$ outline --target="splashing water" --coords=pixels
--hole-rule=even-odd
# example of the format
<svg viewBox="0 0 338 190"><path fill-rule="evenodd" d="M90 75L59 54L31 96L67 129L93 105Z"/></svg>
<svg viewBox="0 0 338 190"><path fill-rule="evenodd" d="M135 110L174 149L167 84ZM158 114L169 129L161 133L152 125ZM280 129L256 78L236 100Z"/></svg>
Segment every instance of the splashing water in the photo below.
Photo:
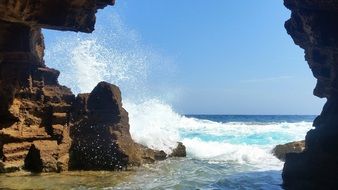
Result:
<svg viewBox="0 0 338 190"><path fill-rule="evenodd" d="M126 27L121 20L118 15L114 14L109 16L105 15L103 19L97 19L105 24L97 23L97 29L91 34L81 34L67 33L47 46L45 60L48 65L61 71L59 82L71 88L73 92L78 93L90 92L99 81L106 81L116 84L121 88L124 106L129 113L132 138L137 142L152 148L162 150L170 153L179 140L187 147L188 157L196 161L188 160L186 165L181 167L188 170L188 166L195 167L200 164L212 164L204 167L220 172L220 176L231 173L227 165L236 164L231 170L241 171L278 170L282 169L282 162L273 157L270 151L274 145L304 138L305 133L311 128L311 119L304 120L301 118L295 122L283 121L256 122L240 121L216 120L205 118L189 117L178 114L163 100L164 94L159 95L152 91L152 80L148 80L154 75L160 75L167 72L167 68L154 71L154 68L166 67L168 61L153 50L143 45L136 32ZM201 175L206 179L214 179L212 172ZM169 162L157 167L174 167ZM219 180L216 185L225 182ZM168 182L161 182L160 186ZM184 183L175 181L170 183ZM160 168L161 172L167 169ZM147 179L139 178L147 181L151 173ZM210 180L205 184L211 184ZM215 164L219 167L213 168ZM232 181L227 184L236 183Z"/></svg>

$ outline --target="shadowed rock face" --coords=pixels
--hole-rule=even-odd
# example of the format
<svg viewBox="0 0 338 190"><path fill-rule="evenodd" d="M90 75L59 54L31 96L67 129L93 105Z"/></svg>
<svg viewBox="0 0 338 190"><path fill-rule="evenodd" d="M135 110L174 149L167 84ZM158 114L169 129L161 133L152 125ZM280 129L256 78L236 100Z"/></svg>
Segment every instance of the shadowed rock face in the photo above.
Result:
<svg viewBox="0 0 338 190"><path fill-rule="evenodd" d="M129 124L128 113L122 106L121 97L121 93L118 87L105 82L100 82L90 94L79 94L73 107L74 111L73 121L74 125L71 129L71 135L72 141L70 162L71 164L71 169L80 169L99 170L103 169L118 170L125 168L128 164L137 165L144 163L151 163L162 158L166 158L166 153L159 151L154 151L134 142L131 138L129 131Z"/></svg>
<svg viewBox="0 0 338 190"><path fill-rule="evenodd" d="M295 43L305 50L305 58L309 65L312 71L314 76L317 80L317 84L314 90L314 95L323 98L328 98L321 114L315 119L314 124L315 128L307 133L305 142L306 150L299 154L294 153L286 155L286 160L283 171L284 186L288 189L336 189L338 186L338 96L338 77L337 79L338 67L338 1L332 0L323 1L321 0L284 0L285 6L292 11L291 19L286 22L285 26Z"/></svg>
<svg viewBox="0 0 338 190"><path fill-rule="evenodd" d="M32 26L38 28L47 28L59 30L77 31L86 32L91 32L94 30L95 18L95 14L97 10L103 8L108 5L113 5L115 1L113 0L1 0L0 7L0 16L1 20L7 21L13 23L21 23Z"/></svg>
<svg viewBox="0 0 338 190"><path fill-rule="evenodd" d="M186 148L183 144L182 142L178 142L177 145L178 146L174 149L173 150L171 154L168 156L173 157L186 157Z"/></svg>
<svg viewBox="0 0 338 190"><path fill-rule="evenodd" d="M0 172L13 172L23 168L35 172L56 172L71 169L112 170L131 165L153 162L158 159L162 159L166 157L165 153L149 149L133 142L129 132L128 114L122 107L120 90L116 86L103 82L99 84L90 94L81 94L76 98L69 88L59 85L58 81L59 71L46 67L43 60L44 52L43 37L41 33L41 27L54 29L87 32L93 31L97 9L114 4L113 0L0 0Z"/></svg>

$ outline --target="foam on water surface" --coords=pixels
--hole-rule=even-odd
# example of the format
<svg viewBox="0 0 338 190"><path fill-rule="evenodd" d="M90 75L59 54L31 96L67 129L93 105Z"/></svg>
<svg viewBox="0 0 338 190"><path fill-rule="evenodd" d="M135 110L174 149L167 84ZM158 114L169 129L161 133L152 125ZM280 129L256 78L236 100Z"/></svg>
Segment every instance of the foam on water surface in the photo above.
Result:
<svg viewBox="0 0 338 190"><path fill-rule="evenodd" d="M133 104L126 101L125 106L130 114L131 133L134 140L155 149L164 150L169 153L179 140L187 147L188 156L193 158L212 161L225 162L229 161L252 165L262 169L281 169L282 163L271 154L271 150L275 145L303 139L306 132L312 128L312 123L307 121L291 122L262 122L258 123L254 122L218 122L183 116L175 113L169 105L157 100L151 100L138 104ZM249 117L261 117L259 116L246 116Z"/></svg>

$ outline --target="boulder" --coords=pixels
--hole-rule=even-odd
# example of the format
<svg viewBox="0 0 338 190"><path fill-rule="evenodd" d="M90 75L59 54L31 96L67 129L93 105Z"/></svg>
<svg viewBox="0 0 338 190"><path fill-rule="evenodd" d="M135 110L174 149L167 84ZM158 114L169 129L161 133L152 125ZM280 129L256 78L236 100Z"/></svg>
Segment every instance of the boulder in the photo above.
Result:
<svg viewBox="0 0 338 190"><path fill-rule="evenodd" d="M121 92L117 86L104 82L100 82L93 90L90 94L80 94L76 99L73 110L76 110L72 119L73 126L71 127L70 134L72 141L70 159L70 165L71 169L100 170L120 170L131 165L140 165L144 163L151 163L157 160L162 160L166 158L166 154L162 151L155 151L136 143L132 139L129 130L129 124L128 113L122 106Z"/></svg>
<svg viewBox="0 0 338 190"><path fill-rule="evenodd" d="M173 157L186 157L186 148L183 144L182 142L178 142L177 145L178 146L174 149L173 150L171 154L168 156Z"/></svg>
<svg viewBox="0 0 338 190"><path fill-rule="evenodd" d="M286 154L291 153L300 153L304 151L305 147L305 142L304 140L302 141L296 141L280 145L277 145L272 151L273 155L275 156L282 161L285 161Z"/></svg>

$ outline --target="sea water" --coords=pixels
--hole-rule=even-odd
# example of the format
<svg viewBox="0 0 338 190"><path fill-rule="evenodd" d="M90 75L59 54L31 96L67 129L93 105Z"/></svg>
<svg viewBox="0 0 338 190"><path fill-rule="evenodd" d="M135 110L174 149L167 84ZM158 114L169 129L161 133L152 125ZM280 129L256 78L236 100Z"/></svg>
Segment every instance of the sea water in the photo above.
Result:
<svg viewBox="0 0 338 190"><path fill-rule="evenodd" d="M153 83L160 75L161 79L155 81L166 81L170 68L167 59L152 49L144 45L136 32L125 26L118 15L99 14L96 29L93 34L58 33L45 30L46 48L46 64L50 67L60 70L61 74L59 79L60 83L71 88L74 93L90 92L97 83L104 80L117 85L121 88L124 108L129 112L130 130L133 139L139 143L154 149L163 150L169 154L180 141L186 146L187 158L170 158L164 161L134 169L129 172L112 173L108 172L68 172L61 174L52 174L34 175L26 174L0 175L0 188L21 189L269 189L280 189L282 181L281 174L283 163L274 157L271 152L275 145L304 139L306 132L312 128L312 122L315 116L282 116L262 115L258 116L246 115L188 115L177 113L171 105L170 100L179 98L175 92L180 92L169 85Z"/></svg>
<svg viewBox="0 0 338 190"><path fill-rule="evenodd" d="M187 158L171 158L124 172L67 172L59 174L50 174L34 175L26 173L19 174L0 175L0 188L9 189L230 189L264 189L268 190L281 189L281 171L284 164L273 156L271 151L275 145L303 139L307 131L312 128L312 122L315 116L256 115L180 115L174 112L169 106L155 101L147 104L139 105L125 104L130 114L131 132L134 140L155 149L162 149L169 153L179 140L186 146ZM157 114L146 114L149 108Z"/></svg>
<svg viewBox="0 0 338 190"><path fill-rule="evenodd" d="M138 142L155 149L162 149L169 153L177 141L183 142L186 147L187 153L187 158L175 158L142 167L131 179L118 185L113 188L120 189L231 189L281 189L282 180L281 173L283 162L274 157L271 151L276 145L298 140L303 140L307 131L312 128L312 122L315 116L284 115L179 115L172 111L168 105L162 105L158 105L152 106L152 110L158 113L150 119L149 116L142 115L138 109L133 116L134 111L131 111L130 120L132 128L131 132L134 139ZM165 120L160 118L165 115ZM146 110L149 108L142 108Z"/></svg>

